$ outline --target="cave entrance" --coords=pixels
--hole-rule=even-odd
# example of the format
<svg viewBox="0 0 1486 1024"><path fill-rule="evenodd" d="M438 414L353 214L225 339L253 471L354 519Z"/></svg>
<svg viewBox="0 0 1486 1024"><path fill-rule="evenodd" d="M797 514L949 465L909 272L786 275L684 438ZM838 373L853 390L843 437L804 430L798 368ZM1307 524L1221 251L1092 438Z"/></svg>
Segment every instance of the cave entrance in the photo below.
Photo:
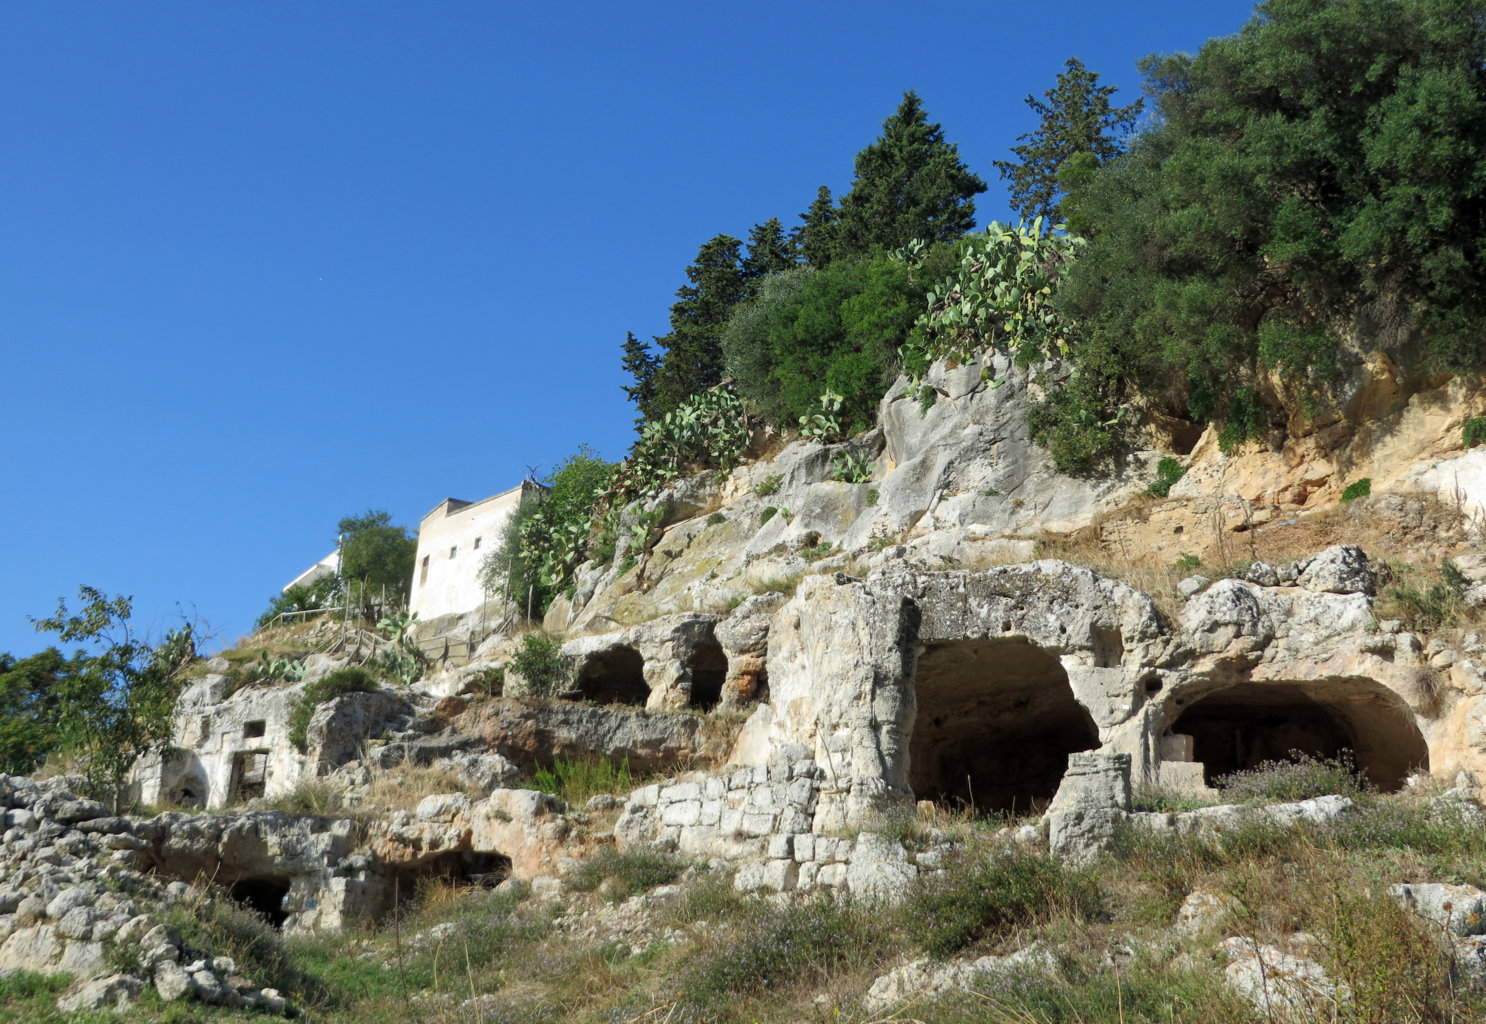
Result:
<svg viewBox="0 0 1486 1024"><path fill-rule="evenodd" d="M721 645L715 642L700 644L696 647L688 663L690 678L689 706L695 709L709 711L716 707L721 699L723 687L728 675L728 662Z"/></svg>
<svg viewBox="0 0 1486 1024"><path fill-rule="evenodd" d="M1174 719L1169 731L1183 743L1190 736L1192 759L1202 763L1204 782L1210 786L1215 778L1235 771L1253 769L1264 761L1285 761L1292 751L1327 760L1349 750L1359 772L1374 786L1385 793L1399 790L1411 772L1428 769L1428 749L1409 709L1399 697L1371 679L1350 679L1311 683L1241 683L1221 689L1192 703Z"/></svg>
<svg viewBox="0 0 1486 1024"><path fill-rule="evenodd" d="M577 676L575 683L583 698L602 704L645 705L650 691L643 674L644 660L637 650L626 645L595 653L584 663Z"/></svg>
<svg viewBox="0 0 1486 1024"><path fill-rule="evenodd" d="M455 850L438 854L415 865L394 866L384 875L399 903L416 898L421 888L431 883L438 883L460 887L475 887L492 888L510 876L511 859L498 853L467 850Z"/></svg>
<svg viewBox="0 0 1486 1024"><path fill-rule="evenodd" d="M915 670L916 715L909 746L909 783L916 797L989 811L1023 814L1041 810L1055 794L1067 767L1068 754L1099 747L1098 730L1087 710L1075 699L1066 673L1057 659L1025 639L979 639L933 644L920 653Z"/></svg>
<svg viewBox="0 0 1486 1024"><path fill-rule="evenodd" d="M229 895L235 902L261 915L275 928L281 928L289 914L285 907L285 899L290 891L289 879L274 877L252 877L238 880L229 886Z"/></svg>

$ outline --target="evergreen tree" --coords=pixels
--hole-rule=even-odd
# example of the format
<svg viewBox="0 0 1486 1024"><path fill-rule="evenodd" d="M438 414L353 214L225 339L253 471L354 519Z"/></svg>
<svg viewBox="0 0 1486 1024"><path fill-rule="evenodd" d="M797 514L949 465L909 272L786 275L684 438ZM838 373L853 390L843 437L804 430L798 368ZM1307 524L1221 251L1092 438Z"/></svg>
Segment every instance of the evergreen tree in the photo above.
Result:
<svg viewBox="0 0 1486 1024"><path fill-rule="evenodd" d="M809 264L817 268L824 267L834 258L837 246L837 211L829 186L821 185L818 189L817 196L808 209L800 215L802 224L794 229L791 235L791 241Z"/></svg>
<svg viewBox="0 0 1486 1024"><path fill-rule="evenodd" d="M893 249L919 238L929 243L956 239L974 226L974 197L988 187L960 161L957 144L945 142L941 125L929 122L919 97L909 90L896 111L884 123L881 137L856 155L853 188L843 197L836 219L837 248L834 256L863 254L877 247Z"/></svg>
<svg viewBox="0 0 1486 1024"><path fill-rule="evenodd" d="M627 332L626 340L622 348L622 367L634 381L634 385L622 385L628 400L634 403L641 415L636 421L637 425L643 422L652 415L655 399L656 382L655 377L662 358L655 354L648 344L639 341L631 332Z"/></svg>
<svg viewBox="0 0 1486 1024"><path fill-rule="evenodd" d="M749 234L747 254L742 261L742 275L750 284L750 291L756 291L756 283L759 279L797 266L798 250L793 239L785 233L781 223L777 217L753 226Z"/></svg>
<svg viewBox="0 0 1486 1024"><path fill-rule="evenodd" d="M671 333L656 340L663 350L659 365L650 381L654 384L653 409L648 418L664 415L689 398L719 383L723 374L723 358L720 346L720 336L733 307L748 295L748 286L741 267L741 240L722 233L703 244L694 263L686 268L688 284L679 289L670 313Z"/></svg>
<svg viewBox="0 0 1486 1024"><path fill-rule="evenodd" d="M1099 73L1087 70L1077 58L1071 57L1058 77L1054 88L1044 92L1045 102L1029 94L1024 102L1042 118L1037 130L1017 137L1024 144L1010 147L1017 160L994 162L1002 178L1011 180L1011 207L1023 218L1052 217L1059 215L1059 199L1071 182L1087 181L1090 161L1084 157L1075 179L1061 174L1076 155L1090 154L1096 166L1117 156L1143 108L1142 99L1123 107L1113 107L1110 101L1117 87L1098 85Z"/></svg>

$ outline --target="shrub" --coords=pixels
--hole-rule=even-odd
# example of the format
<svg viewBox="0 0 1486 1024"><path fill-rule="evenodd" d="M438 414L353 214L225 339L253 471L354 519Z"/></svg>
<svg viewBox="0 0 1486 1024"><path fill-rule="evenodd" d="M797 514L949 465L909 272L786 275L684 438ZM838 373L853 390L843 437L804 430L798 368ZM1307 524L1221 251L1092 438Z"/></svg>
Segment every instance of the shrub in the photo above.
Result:
<svg viewBox="0 0 1486 1024"><path fill-rule="evenodd" d="M557 756L550 767L539 767L532 776L532 785L543 792L554 794L571 806L580 806L594 795L627 793L636 786L626 758L617 762L597 757L566 758Z"/></svg>
<svg viewBox="0 0 1486 1024"><path fill-rule="evenodd" d="M875 461L868 453L855 453L842 451L833 456L833 477L837 480L853 484L865 483L872 480L875 470Z"/></svg>
<svg viewBox="0 0 1486 1024"><path fill-rule="evenodd" d="M1466 448L1472 448L1486 441L1486 417L1478 417L1470 419L1463 425L1462 436L1463 443Z"/></svg>
<svg viewBox="0 0 1486 1024"><path fill-rule="evenodd" d="M1298 751L1292 751L1285 761L1264 761L1254 768L1223 775L1213 780L1214 787L1220 789L1226 798L1243 802L1276 801L1299 801L1332 794L1357 796L1366 790L1366 784L1359 776L1350 752L1345 750L1333 758L1320 758Z"/></svg>
<svg viewBox="0 0 1486 1024"><path fill-rule="evenodd" d="M307 585L292 586L273 597L268 607L255 621L254 630L262 630L274 624L282 613L324 609L334 600L339 581L336 576L325 576Z"/></svg>
<svg viewBox="0 0 1486 1024"><path fill-rule="evenodd" d="M782 476L775 473L755 483L752 490L755 495L762 497L770 496L778 492L782 483Z"/></svg>
<svg viewBox="0 0 1486 1024"><path fill-rule="evenodd" d="M1092 876L1050 858L1030 854L996 852L979 860L967 855L949 865L942 874L922 879L909 894L900 914L909 939L931 956L945 958L974 942L1004 937L1014 930L1044 920L1058 910L1086 919L1103 913L1104 896Z"/></svg>
<svg viewBox="0 0 1486 1024"><path fill-rule="evenodd" d="M1148 494L1154 497L1164 498L1168 496L1172 486L1181 479L1186 471L1179 461L1173 458L1168 457L1160 460L1157 467L1157 478L1147 489Z"/></svg>
<svg viewBox="0 0 1486 1024"><path fill-rule="evenodd" d="M874 488L869 490L866 496L865 503L867 507L875 507L878 503L880 495L878 490Z"/></svg>
<svg viewBox="0 0 1486 1024"><path fill-rule="evenodd" d="M567 876L566 885L572 891L587 892L594 891L608 882L606 896L611 902L620 902L634 895L674 881L688 866L686 861L671 853L649 848L633 848L621 852L611 847L605 847Z"/></svg>
<svg viewBox="0 0 1486 1024"><path fill-rule="evenodd" d="M306 749L308 727L318 705L349 693L375 691L378 687L375 679L365 669L357 667L346 667L332 672L307 686L291 710L289 722L289 739L301 752Z"/></svg>
<svg viewBox="0 0 1486 1024"><path fill-rule="evenodd" d="M1464 607L1464 595L1471 582L1447 559L1441 566L1439 580L1426 585L1407 575L1401 575L1398 582L1387 591L1387 596L1397 604L1400 617L1413 629L1422 630L1437 629L1455 620Z"/></svg>
<svg viewBox="0 0 1486 1024"><path fill-rule="evenodd" d="M1341 497L1342 502L1347 503L1363 497L1369 496L1371 491L1371 478L1361 478L1348 485L1343 491Z"/></svg>
<svg viewBox="0 0 1486 1024"><path fill-rule="evenodd" d="M570 661L562 654L560 642L541 633L528 633L523 637L521 647L512 655L508 667L527 681L530 693L537 696L553 697L564 691L570 682Z"/></svg>
<svg viewBox="0 0 1486 1024"><path fill-rule="evenodd" d="M777 514L779 510L771 505L761 510L759 520L760 526L764 525Z"/></svg>
<svg viewBox="0 0 1486 1024"><path fill-rule="evenodd" d="M710 515L705 519L706 525L711 526L719 525L726 522L726 517L721 511L710 513Z"/></svg>

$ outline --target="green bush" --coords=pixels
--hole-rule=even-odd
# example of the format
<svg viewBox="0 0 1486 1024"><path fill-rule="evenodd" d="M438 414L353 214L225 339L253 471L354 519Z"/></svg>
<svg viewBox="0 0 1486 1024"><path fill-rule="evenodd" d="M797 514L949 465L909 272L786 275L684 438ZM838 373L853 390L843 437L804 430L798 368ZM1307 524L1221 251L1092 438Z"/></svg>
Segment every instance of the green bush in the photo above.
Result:
<svg viewBox="0 0 1486 1024"><path fill-rule="evenodd" d="M598 853L584 861L566 877L567 888L573 891L591 892L608 882L606 896L612 902L620 902L634 895L674 881L689 866L685 860L668 852L647 848L633 848L620 852L611 846L602 848Z"/></svg>
<svg viewBox="0 0 1486 1024"><path fill-rule="evenodd" d="M521 647L512 655L508 667L524 679L533 695L543 697L555 697L566 690L570 682L571 666L568 659L561 654L561 642L540 633L528 633L522 639Z"/></svg>
<svg viewBox="0 0 1486 1024"><path fill-rule="evenodd" d="M1366 791L1366 782L1360 778L1350 752L1345 750L1333 758L1318 758L1299 751L1292 751L1285 761L1264 761L1254 768L1223 775L1213 780L1214 787L1222 791L1225 799L1247 802L1275 801L1292 802L1333 794L1356 796Z"/></svg>
<svg viewBox="0 0 1486 1024"><path fill-rule="evenodd" d="M756 495L762 497L770 496L778 492L782 483L782 475L775 474L753 484L752 492Z"/></svg>
<svg viewBox="0 0 1486 1024"><path fill-rule="evenodd" d="M850 433L871 426L877 404L898 370L898 351L922 311L927 284L946 273L955 247L937 246L921 265L887 255L836 260L823 269L788 271L764 286L756 299L735 311L721 340L730 374L737 379L739 391L773 422L790 427L818 410L822 386L842 396L841 424Z"/></svg>
<svg viewBox="0 0 1486 1024"><path fill-rule="evenodd" d="M307 686L291 710L289 722L289 739L299 750L305 751L307 743L307 729L318 705L343 695L358 692L372 692L378 689L377 681L367 670L357 667L346 667L334 671Z"/></svg>
<svg viewBox="0 0 1486 1024"><path fill-rule="evenodd" d="M768 506L760 511L759 522L761 526L770 521L779 511L776 507Z"/></svg>
<svg viewBox="0 0 1486 1024"><path fill-rule="evenodd" d="M1172 486L1181 479L1185 472L1184 468L1178 460L1168 457L1160 460L1157 467L1157 478L1147 489L1148 494L1154 497L1164 498L1168 496Z"/></svg>
<svg viewBox="0 0 1486 1024"><path fill-rule="evenodd" d="M923 878L910 892L900 913L906 935L929 955L940 958L950 956L974 942L999 939L1063 911L1080 918L1093 918L1103 913L1104 897L1093 876L1047 857L1024 853L999 851L977 857L966 855L948 865L942 874Z"/></svg>
<svg viewBox="0 0 1486 1024"><path fill-rule="evenodd" d="M339 580L336 576L325 576L307 585L292 586L272 598L268 607L255 621L255 630L261 630L275 624L281 614L287 612L309 611L325 608L334 601ZM301 619L310 617L300 615Z"/></svg>
<svg viewBox="0 0 1486 1024"><path fill-rule="evenodd" d="M1371 478L1361 478L1348 485L1343 491L1341 497L1342 502L1347 503L1363 497L1369 496L1371 492Z"/></svg>
<svg viewBox="0 0 1486 1024"><path fill-rule="evenodd" d="M1472 448L1486 441L1486 417L1478 417L1470 419L1463 425L1462 436L1463 443L1466 448Z"/></svg>

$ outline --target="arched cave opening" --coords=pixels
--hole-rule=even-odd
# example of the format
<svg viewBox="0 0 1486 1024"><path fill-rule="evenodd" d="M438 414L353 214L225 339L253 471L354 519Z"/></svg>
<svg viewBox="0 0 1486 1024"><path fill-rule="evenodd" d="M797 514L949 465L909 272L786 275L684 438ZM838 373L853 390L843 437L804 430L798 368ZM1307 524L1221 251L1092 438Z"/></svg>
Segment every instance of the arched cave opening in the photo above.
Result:
<svg viewBox="0 0 1486 1024"><path fill-rule="evenodd" d="M690 678L689 706L695 709L709 711L716 707L721 699L723 687L728 675L728 662L721 645L714 641L697 645L688 663Z"/></svg>
<svg viewBox="0 0 1486 1024"><path fill-rule="evenodd" d="M457 850L443 852L416 864L389 866L384 877L399 903L416 897L421 886L433 882L462 887L492 888L510 876L511 858L493 852Z"/></svg>
<svg viewBox="0 0 1486 1024"><path fill-rule="evenodd" d="M1192 738L1193 759L1202 763L1205 784L1230 772L1252 769L1266 761L1284 761L1292 751L1327 760L1349 750L1358 770L1373 786L1385 792L1397 791L1412 772L1428 768L1428 749L1409 709L1398 696L1370 679L1353 679L1318 682L1272 683L1241 683L1216 691L1193 702L1174 719L1169 731Z"/></svg>
<svg viewBox="0 0 1486 1024"><path fill-rule="evenodd" d="M575 683L583 698L604 704L645 705L650 691L643 674L644 660L636 649L626 646L620 646L596 653L587 659L579 670Z"/></svg>
<svg viewBox="0 0 1486 1024"><path fill-rule="evenodd" d="M288 916L283 904L290 891L289 879L276 877L247 877L232 883L228 889L230 897L239 904L261 915L275 928L281 928Z"/></svg>
<svg viewBox="0 0 1486 1024"><path fill-rule="evenodd" d="M1098 730L1087 710L1075 700L1066 672L1056 658L1023 639L979 639L933 644L920 653L915 670L916 715L909 746L909 782L916 798L972 806L977 810L1023 814L1041 809L1054 796L1065 772L1069 754L1099 747Z"/></svg>

